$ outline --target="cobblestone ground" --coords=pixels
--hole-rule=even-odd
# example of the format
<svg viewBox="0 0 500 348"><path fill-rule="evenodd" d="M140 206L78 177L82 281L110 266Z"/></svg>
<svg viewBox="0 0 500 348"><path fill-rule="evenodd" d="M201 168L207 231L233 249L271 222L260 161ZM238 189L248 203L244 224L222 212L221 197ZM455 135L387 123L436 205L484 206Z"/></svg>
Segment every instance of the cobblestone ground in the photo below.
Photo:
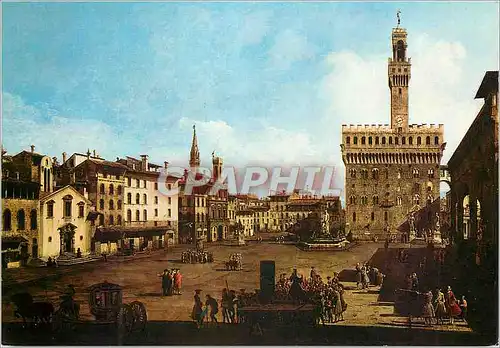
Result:
<svg viewBox="0 0 500 348"><path fill-rule="evenodd" d="M230 288L237 290L244 288L249 291L259 288L259 266L261 260L276 260L276 274L285 273L289 274L293 267L297 267L299 272L308 277L311 266L315 266L317 272L325 278L335 272L353 268L356 262L368 261L381 244L363 244L343 252L308 252L302 251L291 245L284 245L263 243L250 245L243 247L210 246L206 248L214 254L215 263L209 264L180 264L180 254L186 247L177 247L167 252L159 252L147 258L133 259L122 261L118 259L76 266L73 271L61 268L50 272L62 272L59 278L40 284L29 284L23 288L34 295L36 300L49 300L56 305L59 295L67 284L73 284L77 292L76 299L81 305L82 320L92 320L89 309L86 288L96 283L106 281L123 286L124 303L128 303L138 299L145 304L148 312L148 319L152 321L189 321L195 289L202 289L202 295L210 294L220 300L221 290L228 282ZM344 282L347 288L345 299L349 305L343 321L334 325L365 326L381 326L404 327L407 319L394 316L392 303L377 303L378 287L372 287L368 290L357 290L354 283ZM183 275L183 284L182 295L161 297L161 281L156 275L166 268L179 268ZM223 264L232 252L241 252L243 256L243 271L225 271ZM8 302L8 294L3 297L2 306L3 322L19 321L13 315L13 306ZM425 330L466 331L470 330L462 322L453 325L434 326ZM34 269L17 274L18 280L33 278ZM9 270L8 276L11 283L16 281L16 273Z"/></svg>

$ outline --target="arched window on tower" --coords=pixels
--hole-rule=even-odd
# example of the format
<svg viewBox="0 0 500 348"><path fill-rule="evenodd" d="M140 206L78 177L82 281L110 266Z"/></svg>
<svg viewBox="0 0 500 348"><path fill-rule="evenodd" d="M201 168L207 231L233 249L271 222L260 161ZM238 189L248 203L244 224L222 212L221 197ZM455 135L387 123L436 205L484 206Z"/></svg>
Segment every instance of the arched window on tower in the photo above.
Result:
<svg viewBox="0 0 500 348"><path fill-rule="evenodd" d="M357 145L358 140L356 136L353 138L353 144L356 145Z"/></svg>
<svg viewBox="0 0 500 348"><path fill-rule="evenodd" d="M375 139L375 145L379 145L379 138L378 135Z"/></svg>
<svg viewBox="0 0 500 348"><path fill-rule="evenodd" d="M405 145L406 143L406 139L403 135L402 140L402 145Z"/></svg>
<svg viewBox="0 0 500 348"><path fill-rule="evenodd" d="M373 143L373 142L371 135L368 139L369 146L370 145L374 144Z"/></svg>
<svg viewBox="0 0 500 348"><path fill-rule="evenodd" d="M426 145L430 145L430 136L427 136L426 139Z"/></svg>
<svg viewBox="0 0 500 348"><path fill-rule="evenodd" d="M417 137L417 145L421 145L421 137L419 137L421 136Z"/></svg>
<svg viewBox="0 0 500 348"><path fill-rule="evenodd" d="M437 136L435 136L434 141L435 145L439 145L439 137Z"/></svg>
<svg viewBox="0 0 500 348"><path fill-rule="evenodd" d="M350 136L347 136L346 139L346 144L349 145L350 143Z"/></svg>
<svg viewBox="0 0 500 348"><path fill-rule="evenodd" d="M361 144L364 145L366 144L366 138L364 135L361 140Z"/></svg>
<svg viewBox="0 0 500 348"><path fill-rule="evenodd" d="M395 145L399 145L399 137L395 137L394 139L395 141Z"/></svg>
<svg viewBox="0 0 500 348"><path fill-rule="evenodd" d="M401 40L400 39L397 43L396 48L396 60L399 61L404 61L405 59L405 45L403 41Z"/></svg>
<svg viewBox="0 0 500 348"><path fill-rule="evenodd" d="M392 145L392 137L389 137L389 144Z"/></svg>
<svg viewBox="0 0 500 348"><path fill-rule="evenodd" d="M411 137L409 137L409 145L413 145L413 138Z"/></svg>
<svg viewBox="0 0 500 348"><path fill-rule="evenodd" d="M384 137L382 137L382 145L385 145L386 143L386 138Z"/></svg>

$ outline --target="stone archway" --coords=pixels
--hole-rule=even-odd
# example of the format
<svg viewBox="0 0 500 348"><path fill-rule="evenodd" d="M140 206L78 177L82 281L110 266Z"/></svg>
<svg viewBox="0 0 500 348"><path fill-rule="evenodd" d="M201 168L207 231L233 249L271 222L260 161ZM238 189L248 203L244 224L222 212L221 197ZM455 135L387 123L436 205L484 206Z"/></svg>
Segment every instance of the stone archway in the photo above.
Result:
<svg viewBox="0 0 500 348"><path fill-rule="evenodd" d="M222 225L219 225L217 228L217 240L220 241L224 239L224 230Z"/></svg>
<svg viewBox="0 0 500 348"><path fill-rule="evenodd" d="M60 254L67 253L73 253L75 252L74 247L74 239L75 233L77 226L74 225L70 223L68 223L57 229L59 230L60 238Z"/></svg>

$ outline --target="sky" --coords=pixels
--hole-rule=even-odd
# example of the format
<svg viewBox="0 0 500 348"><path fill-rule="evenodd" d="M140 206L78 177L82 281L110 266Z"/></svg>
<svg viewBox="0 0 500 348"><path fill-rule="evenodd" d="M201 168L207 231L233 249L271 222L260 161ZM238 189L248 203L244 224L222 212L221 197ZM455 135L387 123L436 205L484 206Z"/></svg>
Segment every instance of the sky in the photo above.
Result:
<svg viewBox="0 0 500 348"><path fill-rule="evenodd" d="M481 107L481 100L473 99L486 70L499 70L499 2L385 3L366 2L240 3L222 2L214 3L109 3L3 3L2 89L2 145L12 155L34 144L37 152L61 158L61 154L94 150L107 159L148 154L152 162L187 165L192 135L192 125L196 124L202 165L210 166L212 150L222 157L226 166L244 167L252 163L280 166L328 165L336 168L333 186L343 188L344 170L340 150L342 124L382 124L390 122L389 93L387 82L387 58L391 56L390 30L397 25L396 12L401 9L401 26L408 30L408 54L412 59L412 78L410 82L410 123L444 123L447 146L442 163L447 162Z"/></svg>

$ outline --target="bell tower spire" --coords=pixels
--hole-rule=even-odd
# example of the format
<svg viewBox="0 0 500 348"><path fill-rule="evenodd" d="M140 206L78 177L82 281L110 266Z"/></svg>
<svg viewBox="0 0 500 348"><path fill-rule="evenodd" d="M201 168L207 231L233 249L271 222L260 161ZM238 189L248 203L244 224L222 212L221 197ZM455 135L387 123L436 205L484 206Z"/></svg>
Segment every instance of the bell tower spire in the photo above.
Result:
<svg viewBox="0 0 500 348"><path fill-rule="evenodd" d="M190 159L189 163L191 168L196 168L200 166L200 156L199 152L197 139L195 125L193 125L193 136L190 154Z"/></svg>
<svg viewBox="0 0 500 348"><path fill-rule="evenodd" d="M409 83L411 76L411 58L407 58L407 33L406 29L400 27L401 20L400 15L401 11L398 10L397 15L398 20L397 27L392 29L392 58L389 58L388 67L388 80L391 96L391 128L396 129L407 129L409 122L408 102L409 100Z"/></svg>

